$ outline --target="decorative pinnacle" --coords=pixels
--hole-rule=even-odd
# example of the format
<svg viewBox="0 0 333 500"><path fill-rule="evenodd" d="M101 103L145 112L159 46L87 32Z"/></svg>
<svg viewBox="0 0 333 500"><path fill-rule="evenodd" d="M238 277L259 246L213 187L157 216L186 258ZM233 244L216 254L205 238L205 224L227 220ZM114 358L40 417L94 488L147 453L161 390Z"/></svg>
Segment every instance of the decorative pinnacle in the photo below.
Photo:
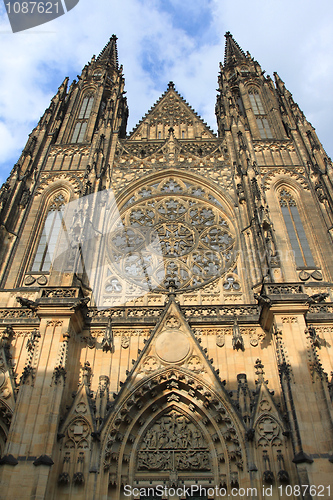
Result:
<svg viewBox="0 0 333 500"><path fill-rule="evenodd" d="M229 65L233 64L237 61L243 61L247 59L246 55L242 49L234 39L232 35L228 30L225 35L226 41L225 46L224 65Z"/></svg>
<svg viewBox="0 0 333 500"><path fill-rule="evenodd" d="M173 89L175 89L175 86L173 81L169 81L168 86L168 90Z"/></svg>
<svg viewBox="0 0 333 500"><path fill-rule="evenodd" d="M117 39L116 35L113 34L109 41L98 56L97 61L109 61L116 68L118 68L118 60L117 43Z"/></svg>

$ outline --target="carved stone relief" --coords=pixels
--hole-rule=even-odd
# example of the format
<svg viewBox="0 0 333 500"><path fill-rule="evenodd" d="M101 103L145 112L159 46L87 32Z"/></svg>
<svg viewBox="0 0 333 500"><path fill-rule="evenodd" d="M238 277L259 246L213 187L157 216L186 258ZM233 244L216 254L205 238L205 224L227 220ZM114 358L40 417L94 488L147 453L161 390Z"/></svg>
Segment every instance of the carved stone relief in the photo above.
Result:
<svg viewBox="0 0 333 500"><path fill-rule="evenodd" d="M225 344L225 336L224 334L220 334L218 335L217 336L216 341L216 345L219 347L223 347Z"/></svg>
<svg viewBox="0 0 333 500"><path fill-rule="evenodd" d="M0 353L0 398L7 399L10 397L12 393L10 388L10 384L8 384L8 377L6 374L6 364L4 359L2 355Z"/></svg>
<svg viewBox="0 0 333 500"><path fill-rule="evenodd" d="M199 428L192 422L184 416L179 414L175 410L163 416L150 427L146 432L141 443L138 453L137 466L137 471L142 471L146 470L153 471L207 471L211 470L210 456L207 444Z"/></svg>
<svg viewBox="0 0 333 500"><path fill-rule="evenodd" d="M127 336L122 336L121 340L121 344L122 348L127 349L129 346L130 342L130 338Z"/></svg>

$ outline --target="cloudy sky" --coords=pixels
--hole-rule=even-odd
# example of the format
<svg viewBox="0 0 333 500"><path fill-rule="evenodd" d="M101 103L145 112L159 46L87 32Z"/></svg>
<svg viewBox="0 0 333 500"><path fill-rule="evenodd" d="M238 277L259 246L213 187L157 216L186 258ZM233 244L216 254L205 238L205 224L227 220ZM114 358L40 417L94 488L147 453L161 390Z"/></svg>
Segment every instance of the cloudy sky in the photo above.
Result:
<svg viewBox="0 0 333 500"><path fill-rule="evenodd" d="M168 81L174 80L177 90L216 132L214 111L219 61L223 61L225 32L230 31L243 49L252 55L271 76L276 70L316 130L328 154L333 157L332 131L333 127L333 1L326 0L251 0L80 0L79 4L67 14L39 27L13 34L2 1L0 7L0 182L4 182L25 144L28 135L36 124L66 75L74 79L93 54L97 56L114 32L118 37L119 62L123 64L130 113L128 133L166 89Z"/></svg>

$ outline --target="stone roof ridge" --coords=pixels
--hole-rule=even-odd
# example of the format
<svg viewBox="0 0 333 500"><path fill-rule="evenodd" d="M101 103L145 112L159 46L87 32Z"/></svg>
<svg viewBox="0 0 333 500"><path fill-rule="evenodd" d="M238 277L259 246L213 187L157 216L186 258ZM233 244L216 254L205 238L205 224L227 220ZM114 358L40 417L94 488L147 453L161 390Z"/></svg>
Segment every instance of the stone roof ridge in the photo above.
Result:
<svg viewBox="0 0 333 500"><path fill-rule="evenodd" d="M184 98L176 89L173 81L169 81L167 89L166 89L145 114L134 127L127 137L130 138L138 128L145 120L149 115L157 106L168 93L169 93L172 89L175 93L181 100L190 110L203 124L216 138L217 135L211 128L188 102Z"/></svg>

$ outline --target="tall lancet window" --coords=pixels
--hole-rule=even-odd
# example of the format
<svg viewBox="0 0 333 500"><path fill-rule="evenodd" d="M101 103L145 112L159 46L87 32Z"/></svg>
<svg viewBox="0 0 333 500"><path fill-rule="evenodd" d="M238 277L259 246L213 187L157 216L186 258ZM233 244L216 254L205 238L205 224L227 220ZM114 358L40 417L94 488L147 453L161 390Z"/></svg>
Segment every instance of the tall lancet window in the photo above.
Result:
<svg viewBox="0 0 333 500"><path fill-rule="evenodd" d="M273 136L266 115L260 96L258 90L254 88L250 88L249 92L249 96L252 109L256 117L256 122L259 130L260 136L263 139L269 138L273 138Z"/></svg>
<svg viewBox="0 0 333 500"><path fill-rule="evenodd" d="M49 208L38 247L33 264L32 269L33 272L45 272L49 271L51 265L63 219L63 215L65 206L65 199L62 194L58 194L53 200Z"/></svg>
<svg viewBox="0 0 333 500"><path fill-rule="evenodd" d="M88 122L92 109L94 98L92 95L89 95L84 97L80 110L75 126L71 142L74 143L79 143L83 142L87 127Z"/></svg>
<svg viewBox="0 0 333 500"><path fill-rule="evenodd" d="M289 191L284 189L280 191L280 204L285 223L293 252L294 252L295 260L297 267L315 267L315 265L309 244L305 233L296 202Z"/></svg>

